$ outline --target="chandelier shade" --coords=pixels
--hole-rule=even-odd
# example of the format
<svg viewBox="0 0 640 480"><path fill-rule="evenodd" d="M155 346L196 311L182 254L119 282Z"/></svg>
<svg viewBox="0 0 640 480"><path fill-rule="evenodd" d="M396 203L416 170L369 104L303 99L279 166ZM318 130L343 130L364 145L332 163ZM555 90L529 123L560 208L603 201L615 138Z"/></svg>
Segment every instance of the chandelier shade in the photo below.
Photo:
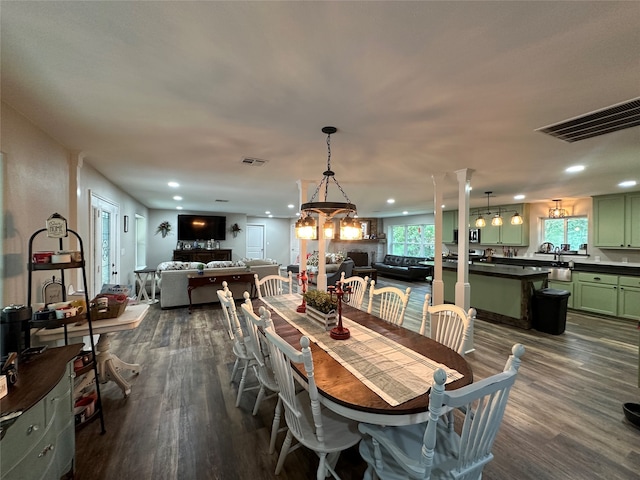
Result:
<svg viewBox="0 0 640 480"><path fill-rule="evenodd" d="M555 207L550 208L548 213L548 217L551 218L562 218L566 216L566 211L565 209L561 207L561 200L557 199L552 200L555 202Z"/></svg>

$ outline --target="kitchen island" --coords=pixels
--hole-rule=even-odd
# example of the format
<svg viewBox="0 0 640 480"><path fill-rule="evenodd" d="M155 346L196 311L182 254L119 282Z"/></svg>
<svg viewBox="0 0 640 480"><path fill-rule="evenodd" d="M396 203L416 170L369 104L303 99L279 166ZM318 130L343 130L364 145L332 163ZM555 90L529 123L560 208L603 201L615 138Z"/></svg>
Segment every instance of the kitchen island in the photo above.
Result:
<svg viewBox="0 0 640 480"><path fill-rule="evenodd" d="M533 267L522 267L491 264L469 264L470 306L476 309L478 318L528 329L532 328L531 305L533 292L538 289L544 288L548 278L549 270L545 268ZM444 302L455 303L455 285L457 278L457 262L443 262Z"/></svg>

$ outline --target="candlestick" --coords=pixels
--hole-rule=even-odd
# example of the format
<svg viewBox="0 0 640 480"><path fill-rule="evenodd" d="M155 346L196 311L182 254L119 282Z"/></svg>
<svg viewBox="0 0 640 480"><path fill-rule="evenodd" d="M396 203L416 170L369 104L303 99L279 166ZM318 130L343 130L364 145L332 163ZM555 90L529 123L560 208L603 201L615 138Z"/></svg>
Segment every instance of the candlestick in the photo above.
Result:
<svg viewBox="0 0 640 480"><path fill-rule="evenodd" d="M337 326L330 330L330 335L332 339L343 340L350 338L350 333L348 328L343 327L342 318L342 306L343 296L348 295L346 301L349 301L350 295L352 292L351 286L343 286L342 282L338 281L335 286L326 287L332 299L334 294L336 295L338 302L338 322Z"/></svg>

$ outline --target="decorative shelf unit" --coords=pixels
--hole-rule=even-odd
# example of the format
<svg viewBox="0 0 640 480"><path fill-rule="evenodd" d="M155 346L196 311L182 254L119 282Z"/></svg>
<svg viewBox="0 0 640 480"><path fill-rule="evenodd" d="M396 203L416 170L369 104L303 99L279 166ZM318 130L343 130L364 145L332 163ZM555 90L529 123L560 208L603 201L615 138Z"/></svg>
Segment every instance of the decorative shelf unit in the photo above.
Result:
<svg viewBox="0 0 640 480"><path fill-rule="evenodd" d="M181 250L174 250L173 255L173 260L176 261L195 262L208 263L212 261L232 261L232 249L183 249Z"/></svg>
<svg viewBox="0 0 640 480"><path fill-rule="evenodd" d="M58 238L58 250L64 250L64 242L71 234L77 241L80 253L80 261L73 261L66 263L34 263L33 258L33 242L48 231L44 228L33 233L29 240L28 253L28 305L33 305L32 295L34 287L33 271L57 271L60 275L62 301L66 301L66 294L65 271L70 270L80 269L82 273L86 312L76 316L63 319L47 320L31 320L31 326L35 328L64 328L64 335L65 345L69 344L67 332L67 324L86 321L88 325L90 344L90 352L84 352L91 355L91 362L75 372L76 376L74 392L74 405L76 396L82 389L78 386L95 385L95 408L93 413L77 426L83 426L96 419L100 418L101 433L106 433L105 428L96 356L96 351L92 324L90 304L88 296L88 287L85 264L85 257L82 239L76 232L70 229L66 229L67 235L63 238ZM88 382L86 377L88 375L93 375L93 380ZM54 237L49 241L55 241Z"/></svg>

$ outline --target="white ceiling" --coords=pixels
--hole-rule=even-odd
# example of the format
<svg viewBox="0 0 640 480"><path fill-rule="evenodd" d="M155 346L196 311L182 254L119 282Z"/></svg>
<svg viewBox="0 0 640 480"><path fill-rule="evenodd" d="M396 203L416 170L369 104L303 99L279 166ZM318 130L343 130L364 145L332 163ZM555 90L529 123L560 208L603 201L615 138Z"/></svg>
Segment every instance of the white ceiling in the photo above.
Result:
<svg viewBox="0 0 640 480"><path fill-rule="evenodd" d="M297 179L319 181L326 167L327 150L322 126L334 125L339 131L331 137L332 166L341 185L363 217L433 212L433 174L446 175L445 203L455 208L457 201L456 169L473 168L471 206L486 206L484 191L493 190L492 204L515 203L512 196L524 193L528 202L568 199L618 191L620 180L640 180L640 126L571 144L540 133L535 129L640 96L640 2L381 2L231 2L1 1L1 98L69 149L84 152L85 161L151 209L174 209L173 194L182 194L184 209L263 215L268 209L276 216L294 216L289 203L299 204ZM252 167L241 164L243 156L268 160L264 166ZM584 173L569 175L563 170L574 163L586 165ZM329 187L329 200L344 200L336 188ZM176 191L166 186L169 179L182 184Z"/></svg>

